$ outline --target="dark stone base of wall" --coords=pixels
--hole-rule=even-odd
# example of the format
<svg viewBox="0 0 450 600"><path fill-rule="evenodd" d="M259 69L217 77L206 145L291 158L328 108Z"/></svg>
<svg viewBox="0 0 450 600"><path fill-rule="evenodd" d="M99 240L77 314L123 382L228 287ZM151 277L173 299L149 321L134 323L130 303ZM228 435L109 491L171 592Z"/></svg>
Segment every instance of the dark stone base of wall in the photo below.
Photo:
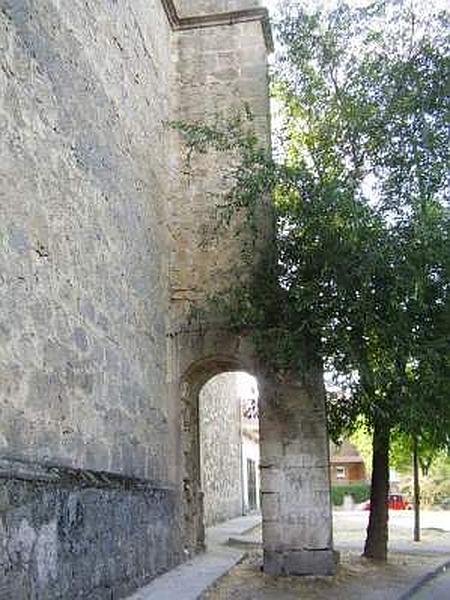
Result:
<svg viewBox="0 0 450 600"><path fill-rule="evenodd" d="M0 600L88 599L93 600L120 598L179 563L182 559L177 496L175 490L159 487L145 481L123 478L111 474L71 470L57 467L50 468L13 461L0 460Z"/></svg>

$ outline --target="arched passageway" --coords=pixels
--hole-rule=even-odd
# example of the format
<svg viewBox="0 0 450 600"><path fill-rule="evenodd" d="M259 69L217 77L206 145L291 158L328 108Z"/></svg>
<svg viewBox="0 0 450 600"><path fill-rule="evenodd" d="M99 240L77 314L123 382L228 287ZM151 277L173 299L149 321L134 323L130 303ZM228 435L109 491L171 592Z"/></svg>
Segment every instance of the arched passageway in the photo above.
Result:
<svg viewBox="0 0 450 600"><path fill-rule="evenodd" d="M261 503L263 524L264 570L274 574L331 574L334 570L334 561L329 483L329 463L325 413L323 381L319 370L309 373L301 382L285 374L265 373L260 367L256 368L250 351L243 352L242 340L236 340L229 334L215 339L211 331L212 347L204 336L199 345L205 359L194 360L181 378L183 470L185 541L186 547L194 550L204 548L205 537L201 466L199 403L201 390L207 381L223 372L244 371L257 377L259 392L259 408ZM190 342L191 351L196 347Z"/></svg>
<svg viewBox="0 0 450 600"><path fill-rule="evenodd" d="M259 432L257 406L258 398L256 380L245 372L228 372L214 376L201 388L199 400L201 482L203 501L204 525L208 527L232 518L258 511L260 506L259 495Z"/></svg>

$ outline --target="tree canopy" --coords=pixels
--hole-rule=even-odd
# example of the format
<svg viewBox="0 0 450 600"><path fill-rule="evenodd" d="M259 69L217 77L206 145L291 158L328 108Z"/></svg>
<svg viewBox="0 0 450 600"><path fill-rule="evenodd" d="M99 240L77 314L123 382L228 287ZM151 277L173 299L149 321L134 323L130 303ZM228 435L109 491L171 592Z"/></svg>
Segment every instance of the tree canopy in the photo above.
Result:
<svg viewBox="0 0 450 600"><path fill-rule="evenodd" d="M268 193L272 195L276 225L275 255L248 287L230 290L228 308L232 325L252 330L258 347L277 369L293 369L300 377L307 371L309 361L320 361L349 391L329 404L330 430L336 433L362 419L375 430L372 500L378 507L378 539L367 555L382 558L386 555L387 513L383 496L387 494L389 434L393 430L420 437L437 447L449 446L450 412L447 405L450 375L449 336L450 313L449 132L449 41L448 14L428 14L426 20L403 1L393 0L355 9L343 3L331 10L309 10L296 3L286 3L285 15L277 25L279 44L273 87L279 112L280 132L274 159L259 144L244 117L218 121L213 125L177 124L191 149L203 151L209 147L233 153L240 159L233 161L225 198L226 215L242 211L254 228L258 205Z"/></svg>

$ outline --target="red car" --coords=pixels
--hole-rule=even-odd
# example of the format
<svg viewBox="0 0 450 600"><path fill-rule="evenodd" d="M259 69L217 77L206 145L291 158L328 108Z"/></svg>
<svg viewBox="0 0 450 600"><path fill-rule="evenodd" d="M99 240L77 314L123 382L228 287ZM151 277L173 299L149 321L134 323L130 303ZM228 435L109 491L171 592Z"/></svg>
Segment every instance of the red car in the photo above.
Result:
<svg viewBox="0 0 450 600"><path fill-rule="evenodd" d="M408 510L412 508L411 504L400 494L390 494L388 497L388 508L395 510Z"/></svg>
<svg viewBox="0 0 450 600"><path fill-rule="evenodd" d="M412 508L411 504L400 494L389 494L387 502L388 504L388 508L394 510L411 510ZM370 499L361 505L362 510L370 510Z"/></svg>

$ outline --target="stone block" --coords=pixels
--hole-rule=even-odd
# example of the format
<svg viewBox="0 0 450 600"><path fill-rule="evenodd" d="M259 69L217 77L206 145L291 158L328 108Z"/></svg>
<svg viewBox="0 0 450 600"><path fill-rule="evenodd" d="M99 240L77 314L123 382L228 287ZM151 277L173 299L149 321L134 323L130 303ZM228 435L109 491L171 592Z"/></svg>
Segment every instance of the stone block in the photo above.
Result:
<svg viewBox="0 0 450 600"><path fill-rule="evenodd" d="M274 426L274 430L272 430L271 435L266 435L262 434L261 439L261 465L269 465L273 462L278 461L283 455L283 443L280 439L280 432L276 432L276 426Z"/></svg>
<svg viewBox="0 0 450 600"><path fill-rule="evenodd" d="M283 529L281 525L278 521L272 521L266 520L263 515L262 529L262 533L263 545L264 549L276 550L280 550L282 547L283 533Z"/></svg>
<svg viewBox="0 0 450 600"><path fill-rule="evenodd" d="M281 491L283 483L283 471L275 466L262 464L260 469L261 479L261 488L262 492L275 492L279 493Z"/></svg>
<svg viewBox="0 0 450 600"><path fill-rule="evenodd" d="M276 551L264 549L264 571L271 575L308 576L306 575L323 576L330 576L334 574L336 566L334 553L332 549L314 550L304 550Z"/></svg>
<svg viewBox="0 0 450 600"><path fill-rule="evenodd" d="M278 493L268 493L262 490L261 497L261 506L265 521L276 521L280 519L280 497Z"/></svg>
<svg viewBox="0 0 450 600"><path fill-rule="evenodd" d="M309 509L305 509L303 514L296 516L292 516L284 521L283 532L283 548L289 549L298 547L301 543L301 547L314 549L331 546L331 533L329 524L326 513L317 511L313 508Z"/></svg>

